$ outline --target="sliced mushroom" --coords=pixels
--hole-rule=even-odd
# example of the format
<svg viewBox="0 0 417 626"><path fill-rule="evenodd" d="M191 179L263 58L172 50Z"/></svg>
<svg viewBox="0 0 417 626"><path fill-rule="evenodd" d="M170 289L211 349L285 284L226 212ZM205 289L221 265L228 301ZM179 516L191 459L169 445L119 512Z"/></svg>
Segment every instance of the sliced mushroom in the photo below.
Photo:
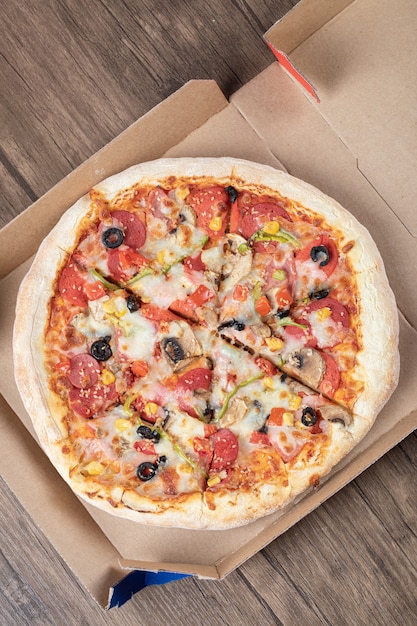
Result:
<svg viewBox="0 0 417 626"><path fill-rule="evenodd" d="M222 251L219 246L216 246L203 250L201 254L201 259L205 266L207 271L212 272L219 275L222 270L224 260Z"/></svg>
<svg viewBox="0 0 417 626"><path fill-rule="evenodd" d="M252 265L252 255L250 250L242 254L238 250L242 244L246 244L246 240L239 235L232 233L228 235L227 242L225 246L224 257L224 262L222 268L223 279L220 284L220 291L225 292L229 290L243 278L250 273Z"/></svg>
<svg viewBox="0 0 417 626"><path fill-rule="evenodd" d="M175 369L176 373L181 374L186 373L189 369L200 368L209 369L209 370L213 369L213 363L211 359L203 355L196 356L187 358L180 362L178 364Z"/></svg>
<svg viewBox="0 0 417 626"><path fill-rule="evenodd" d="M197 219L196 214L192 207L188 205L184 204L181 208L179 215L180 221L195 226L197 222Z"/></svg>
<svg viewBox="0 0 417 626"><path fill-rule="evenodd" d="M201 356L202 352L201 347L193 332L187 323L179 321L175 321L170 324L168 336L164 337L161 342L161 346L164 354L170 364L174 367L174 371L184 366L184 362L193 357Z"/></svg>
<svg viewBox="0 0 417 626"><path fill-rule="evenodd" d="M326 365L324 360L318 351L312 348L302 348L293 351L287 358L284 367L285 371L299 380L306 385L314 389L318 389L319 385L323 378L326 369Z"/></svg>
<svg viewBox="0 0 417 626"><path fill-rule="evenodd" d="M227 427L233 424L240 422L245 416L248 410L248 406L244 400L240 398L233 398L230 403L227 410L219 422L222 427Z"/></svg>
<svg viewBox="0 0 417 626"><path fill-rule="evenodd" d="M352 422L352 416L347 410L342 407L335 404L326 404L318 409L322 418L323 419L332 422L337 422L342 423L345 427L350 425Z"/></svg>
<svg viewBox="0 0 417 626"><path fill-rule="evenodd" d="M272 333L271 328L266 324L260 323L256 323L258 324L251 325L250 328L254 334L258 337L266 338L271 337Z"/></svg>

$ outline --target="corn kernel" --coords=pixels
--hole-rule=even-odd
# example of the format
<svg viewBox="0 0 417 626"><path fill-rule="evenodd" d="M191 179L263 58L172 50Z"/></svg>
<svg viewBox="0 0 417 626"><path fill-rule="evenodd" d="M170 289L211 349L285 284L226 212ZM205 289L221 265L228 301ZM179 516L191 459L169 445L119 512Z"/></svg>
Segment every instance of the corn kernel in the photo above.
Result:
<svg viewBox="0 0 417 626"><path fill-rule="evenodd" d="M267 345L268 348L273 352L278 351L282 349L284 345L284 343L281 339L274 337L270 337L272 338L266 338L265 341Z"/></svg>
<svg viewBox="0 0 417 626"><path fill-rule="evenodd" d="M301 397L295 394L289 394L288 401L289 408L293 410L297 410L300 407L301 403Z"/></svg>
<svg viewBox="0 0 417 626"><path fill-rule="evenodd" d="M116 420L114 424L116 429L120 432L126 431L131 425L130 421L128 419L120 418Z"/></svg>
<svg viewBox="0 0 417 626"><path fill-rule="evenodd" d="M158 263L163 264L165 263L165 251L163 250L161 250L157 252L157 259Z"/></svg>
<svg viewBox="0 0 417 626"><path fill-rule="evenodd" d="M176 190L176 195L179 200L183 200L189 195L190 191L188 187L186 185L185 187L181 187Z"/></svg>
<svg viewBox="0 0 417 626"><path fill-rule="evenodd" d="M222 226L222 218L218 216L211 218L209 225L209 228L213 231L217 232L221 230Z"/></svg>
<svg viewBox="0 0 417 626"><path fill-rule="evenodd" d="M317 311L317 317L320 321L324 321L326 319L330 317L331 313L331 309L328 307L323 307Z"/></svg>
<svg viewBox="0 0 417 626"><path fill-rule="evenodd" d="M152 402L147 402L144 408L144 410L146 415L148 416L152 416L156 415L158 409L158 405L156 403Z"/></svg>
<svg viewBox="0 0 417 626"><path fill-rule="evenodd" d="M275 221L268 221L263 225L262 229L264 233L274 235L278 233L280 229L280 226L279 222Z"/></svg>
<svg viewBox="0 0 417 626"><path fill-rule="evenodd" d="M221 480L220 476L216 475L211 477L207 480L207 486L210 487L220 483L221 481Z"/></svg>
<svg viewBox="0 0 417 626"><path fill-rule="evenodd" d="M104 311L107 313L112 314L116 312L116 305L114 299L110 299L105 302L104 302L102 306Z"/></svg>
<svg viewBox="0 0 417 626"><path fill-rule="evenodd" d="M293 413L287 411L283 413L282 418L283 425L289 426L293 426L294 424L294 417Z"/></svg>
<svg viewBox="0 0 417 626"><path fill-rule="evenodd" d="M115 382L115 377L114 373L107 369L103 369L102 374L101 372L102 381L104 385L110 385Z"/></svg>
<svg viewBox="0 0 417 626"><path fill-rule="evenodd" d="M83 471L88 474L92 476L95 476L100 475L103 473L104 469L103 465L97 461L92 461L85 466Z"/></svg>
<svg viewBox="0 0 417 626"><path fill-rule="evenodd" d="M274 388L274 382L272 378L272 377L267 376L262 379L263 385L265 388L266 389L273 390Z"/></svg>

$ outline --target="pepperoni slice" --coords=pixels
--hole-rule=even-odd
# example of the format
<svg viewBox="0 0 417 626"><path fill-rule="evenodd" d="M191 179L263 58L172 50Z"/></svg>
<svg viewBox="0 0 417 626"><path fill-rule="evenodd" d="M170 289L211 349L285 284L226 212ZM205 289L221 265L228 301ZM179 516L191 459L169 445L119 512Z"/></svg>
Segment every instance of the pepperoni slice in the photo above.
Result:
<svg viewBox="0 0 417 626"><path fill-rule="evenodd" d="M237 458L239 450L238 438L228 429L218 429L210 438L213 449L213 455L210 466L209 473L214 473L229 469L233 464Z"/></svg>
<svg viewBox="0 0 417 626"><path fill-rule="evenodd" d="M82 271L75 261L74 257L72 255L61 273L58 283L58 289L61 295L67 302L84 307L87 306L88 302L87 296L84 290L84 287L86 279L86 273Z"/></svg>
<svg viewBox="0 0 417 626"><path fill-rule="evenodd" d="M317 257L317 265L325 274L328 278L332 274L336 267L338 262L338 252L335 243L328 236L323 234L315 239L307 246L298 252L296 256L296 261L303 262L312 260L312 249L322 249L327 252L327 258Z"/></svg>
<svg viewBox="0 0 417 626"><path fill-rule="evenodd" d="M317 341L316 337L314 337L311 326L308 320L300 319L297 321L307 328L302 328L298 326L293 326L289 325L284 327L284 333L289 336L302 342L302 345L306 347L314 347L317 345Z"/></svg>
<svg viewBox="0 0 417 626"><path fill-rule="evenodd" d="M338 367L335 361L331 356L327 354L322 352L321 355L325 361L326 365L326 370L322 380L319 387L320 391L329 397L332 398L340 385L340 372Z"/></svg>
<svg viewBox="0 0 417 626"><path fill-rule="evenodd" d="M146 240L146 227L145 225L137 214L122 210L116 210L111 213L113 217L122 224L124 232L124 244L136 250L142 247Z"/></svg>
<svg viewBox="0 0 417 626"><path fill-rule="evenodd" d="M240 226L241 234L247 239L253 235L257 231L267 222L275 220L279 220L280 217L290 221L292 220L284 208L278 204L266 202L262 202L251 207L243 209L244 211Z"/></svg>
<svg viewBox="0 0 417 626"><path fill-rule="evenodd" d="M334 322L339 323L345 328L349 328L350 324L349 319L349 314L345 306L338 301L330 297L326 297L321 299L313 301L307 306L305 310L307 314L311 312L319 310L325 308L329 308L331 312L331 316Z"/></svg>
<svg viewBox="0 0 417 626"><path fill-rule="evenodd" d="M220 186L212 186L202 190L198 189L192 190L185 201L192 207L196 214L197 218L197 224L205 233L211 237L216 237L224 235L227 225L227 212L230 206L230 200L228 195L224 188Z"/></svg>
<svg viewBox="0 0 417 626"><path fill-rule="evenodd" d="M67 376L73 386L79 389L86 389L91 387L97 383L100 372L100 366L94 357L87 353L83 353L75 356L70 359L69 368Z"/></svg>
<svg viewBox="0 0 417 626"><path fill-rule="evenodd" d="M118 395L114 383L110 385L105 385L98 383L86 389L73 388L69 391L69 400L72 410L81 417L88 419L103 411L115 401Z"/></svg>

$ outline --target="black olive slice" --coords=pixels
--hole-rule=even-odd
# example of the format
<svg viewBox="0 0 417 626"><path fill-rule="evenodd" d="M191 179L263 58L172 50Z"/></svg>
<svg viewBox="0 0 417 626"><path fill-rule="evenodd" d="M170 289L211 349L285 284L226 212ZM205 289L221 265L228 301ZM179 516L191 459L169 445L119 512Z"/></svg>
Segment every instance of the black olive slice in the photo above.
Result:
<svg viewBox="0 0 417 626"><path fill-rule="evenodd" d="M310 293L309 296L311 300L319 300L325 298L329 295L330 291L329 289L323 289L315 292Z"/></svg>
<svg viewBox="0 0 417 626"><path fill-rule="evenodd" d="M275 315L278 319L282 319L290 316L290 311L289 309L285 310L283 309L279 309L275 314Z"/></svg>
<svg viewBox="0 0 417 626"><path fill-rule="evenodd" d="M104 246L111 249L119 247L123 243L124 237L124 232L120 229L116 227L111 227L105 231L102 235L102 242Z"/></svg>
<svg viewBox="0 0 417 626"><path fill-rule="evenodd" d="M229 186L225 188L225 190L229 197L231 203L235 202L238 196L238 192L233 186Z"/></svg>
<svg viewBox="0 0 417 626"><path fill-rule="evenodd" d="M142 462L138 467L136 471L138 478L143 481L147 481L153 478L156 473L158 468L158 464L150 462Z"/></svg>
<svg viewBox="0 0 417 626"><path fill-rule="evenodd" d="M330 259L330 254L327 247L323 245L318 246L313 246L310 252L310 256L313 262L318 262L320 267L324 267L329 263Z"/></svg>
<svg viewBox="0 0 417 626"><path fill-rule="evenodd" d="M239 331L241 331L245 329L245 323L241 321L234 318L231 318L231 319L224 322L218 326L218 331L220 331L224 329L225 328L230 328L232 327Z"/></svg>
<svg viewBox="0 0 417 626"><path fill-rule="evenodd" d="M311 407L305 407L302 412L302 415L301 420L304 425L308 427L313 426L315 425L317 421L317 417L315 412L313 408Z"/></svg>
<svg viewBox="0 0 417 626"><path fill-rule="evenodd" d="M105 361L109 359L112 355L112 351L110 345L109 346L110 337L106 337L101 339L94 341L90 349L91 354L96 360L101 361Z"/></svg>
<svg viewBox="0 0 417 626"><path fill-rule="evenodd" d="M150 440L156 443L160 440L160 435L157 430L154 430L149 427L145 425L140 425L137 429L136 433L142 437L142 438Z"/></svg>
<svg viewBox="0 0 417 626"><path fill-rule="evenodd" d="M138 301L135 295L133 294L129 294L126 300L126 305L128 309L131 313L136 311L139 310L140 306Z"/></svg>
<svg viewBox="0 0 417 626"><path fill-rule="evenodd" d="M164 351L170 360L175 364L184 359L185 356L184 351L177 339L174 337L170 337L162 340L162 347Z"/></svg>

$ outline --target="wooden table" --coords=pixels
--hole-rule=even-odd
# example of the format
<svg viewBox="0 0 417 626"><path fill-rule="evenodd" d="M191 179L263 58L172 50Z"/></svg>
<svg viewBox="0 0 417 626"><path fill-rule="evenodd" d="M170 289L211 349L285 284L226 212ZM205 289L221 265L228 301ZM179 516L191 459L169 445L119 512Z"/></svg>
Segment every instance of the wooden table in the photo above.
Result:
<svg viewBox="0 0 417 626"><path fill-rule="evenodd" d="M2 4L0 25L1 69L2 74L0 172L2 195L0 222L2 226L139 117L191 78L214 78L228 96L274 60L261 35L296 2L289 0L72 0L10 0ZM417 624L417 447L414 433L325 504L221 581L185 579L138 593L128 604L107 614L96 606L4 483L0 480L1 555L0 560L0 624L100 625L105 624L178 625L329 624L403 624Z"/></svg>

